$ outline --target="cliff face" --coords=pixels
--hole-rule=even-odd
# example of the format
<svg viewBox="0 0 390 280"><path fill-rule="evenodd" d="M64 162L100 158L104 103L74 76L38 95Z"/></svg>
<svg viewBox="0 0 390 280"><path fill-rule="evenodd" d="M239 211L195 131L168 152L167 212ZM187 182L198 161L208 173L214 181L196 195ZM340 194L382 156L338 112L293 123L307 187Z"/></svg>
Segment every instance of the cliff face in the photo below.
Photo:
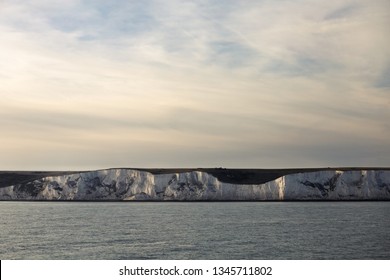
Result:
<svg viewBox="0 0 390 280"><path fill-rule="evenodd" d="M111 169L59 176L47 177L27 183L0 188L0 200L135 200L154 200L158 201L165 200L247 200L390 200L390 171L384 170L337 171L332 170L291 174L283 176L275 180L262 184L233 184L222 182L208 173L197 171L183 173L161 174L156 175L143 171L123 169Z"/></svg>

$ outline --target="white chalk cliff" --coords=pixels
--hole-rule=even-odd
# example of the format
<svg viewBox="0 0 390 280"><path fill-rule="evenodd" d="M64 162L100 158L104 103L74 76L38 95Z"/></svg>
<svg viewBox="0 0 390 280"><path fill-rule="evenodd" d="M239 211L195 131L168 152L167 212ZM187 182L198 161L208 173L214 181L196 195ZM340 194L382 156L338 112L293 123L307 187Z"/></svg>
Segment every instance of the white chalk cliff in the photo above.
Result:
<svg viewBox="0 0 390 280"><path fill-rule="evenodd" d="M291 174L283 176L263 184L234 184L222 182L215 177L205 172L195 171L184 173L161 174L157 175L144 171L124 169L109 169L51 177L47 177L27 183L0 188L0 200L140 200L151 200L158 201L173 200L186 201L209 200L248 200L252 201L273 200L390 200L390 170L359 170L347 171L329 170Z"/></svg>

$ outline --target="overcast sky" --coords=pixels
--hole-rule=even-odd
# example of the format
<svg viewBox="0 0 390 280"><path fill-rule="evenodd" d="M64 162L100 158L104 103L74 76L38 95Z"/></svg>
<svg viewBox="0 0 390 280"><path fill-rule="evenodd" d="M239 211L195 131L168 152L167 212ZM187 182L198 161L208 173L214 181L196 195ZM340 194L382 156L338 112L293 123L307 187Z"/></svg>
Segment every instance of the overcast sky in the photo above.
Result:
<svg viewBox="0 0 390 280"><path fill-rule="evenodd" d="M0 170L83 170L111 167L251 167L255 168L345 166L390 166L390 0L333 0L185 1L164 0L152 1L0 0Z"/></svg>

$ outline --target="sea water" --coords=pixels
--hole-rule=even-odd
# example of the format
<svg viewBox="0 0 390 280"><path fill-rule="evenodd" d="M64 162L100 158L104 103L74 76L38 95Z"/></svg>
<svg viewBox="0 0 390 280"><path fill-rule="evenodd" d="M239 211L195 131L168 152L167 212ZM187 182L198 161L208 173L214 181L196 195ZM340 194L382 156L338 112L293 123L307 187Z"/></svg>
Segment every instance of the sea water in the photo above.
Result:
<svg viewBox="0 0 390 280"><path fill-rule="evenodd" d="M347 259L390 259L390 202L149 202L0 202L0 259L171 259Z"/></svg>

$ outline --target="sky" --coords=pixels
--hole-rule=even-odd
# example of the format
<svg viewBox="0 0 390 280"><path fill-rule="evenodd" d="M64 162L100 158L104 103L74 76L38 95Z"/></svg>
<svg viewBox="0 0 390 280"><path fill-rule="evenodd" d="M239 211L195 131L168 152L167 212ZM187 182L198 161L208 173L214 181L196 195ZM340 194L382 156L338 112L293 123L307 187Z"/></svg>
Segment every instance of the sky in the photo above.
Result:
<svg viewBox="0 0 390 280"><path fill-rule="evenodd" d="M263 168L366 166L390 167L390 2L386 0L257 0L140 1L42 0L0 0L0 170L88 170L113 167L194 167Z"/></svg>

